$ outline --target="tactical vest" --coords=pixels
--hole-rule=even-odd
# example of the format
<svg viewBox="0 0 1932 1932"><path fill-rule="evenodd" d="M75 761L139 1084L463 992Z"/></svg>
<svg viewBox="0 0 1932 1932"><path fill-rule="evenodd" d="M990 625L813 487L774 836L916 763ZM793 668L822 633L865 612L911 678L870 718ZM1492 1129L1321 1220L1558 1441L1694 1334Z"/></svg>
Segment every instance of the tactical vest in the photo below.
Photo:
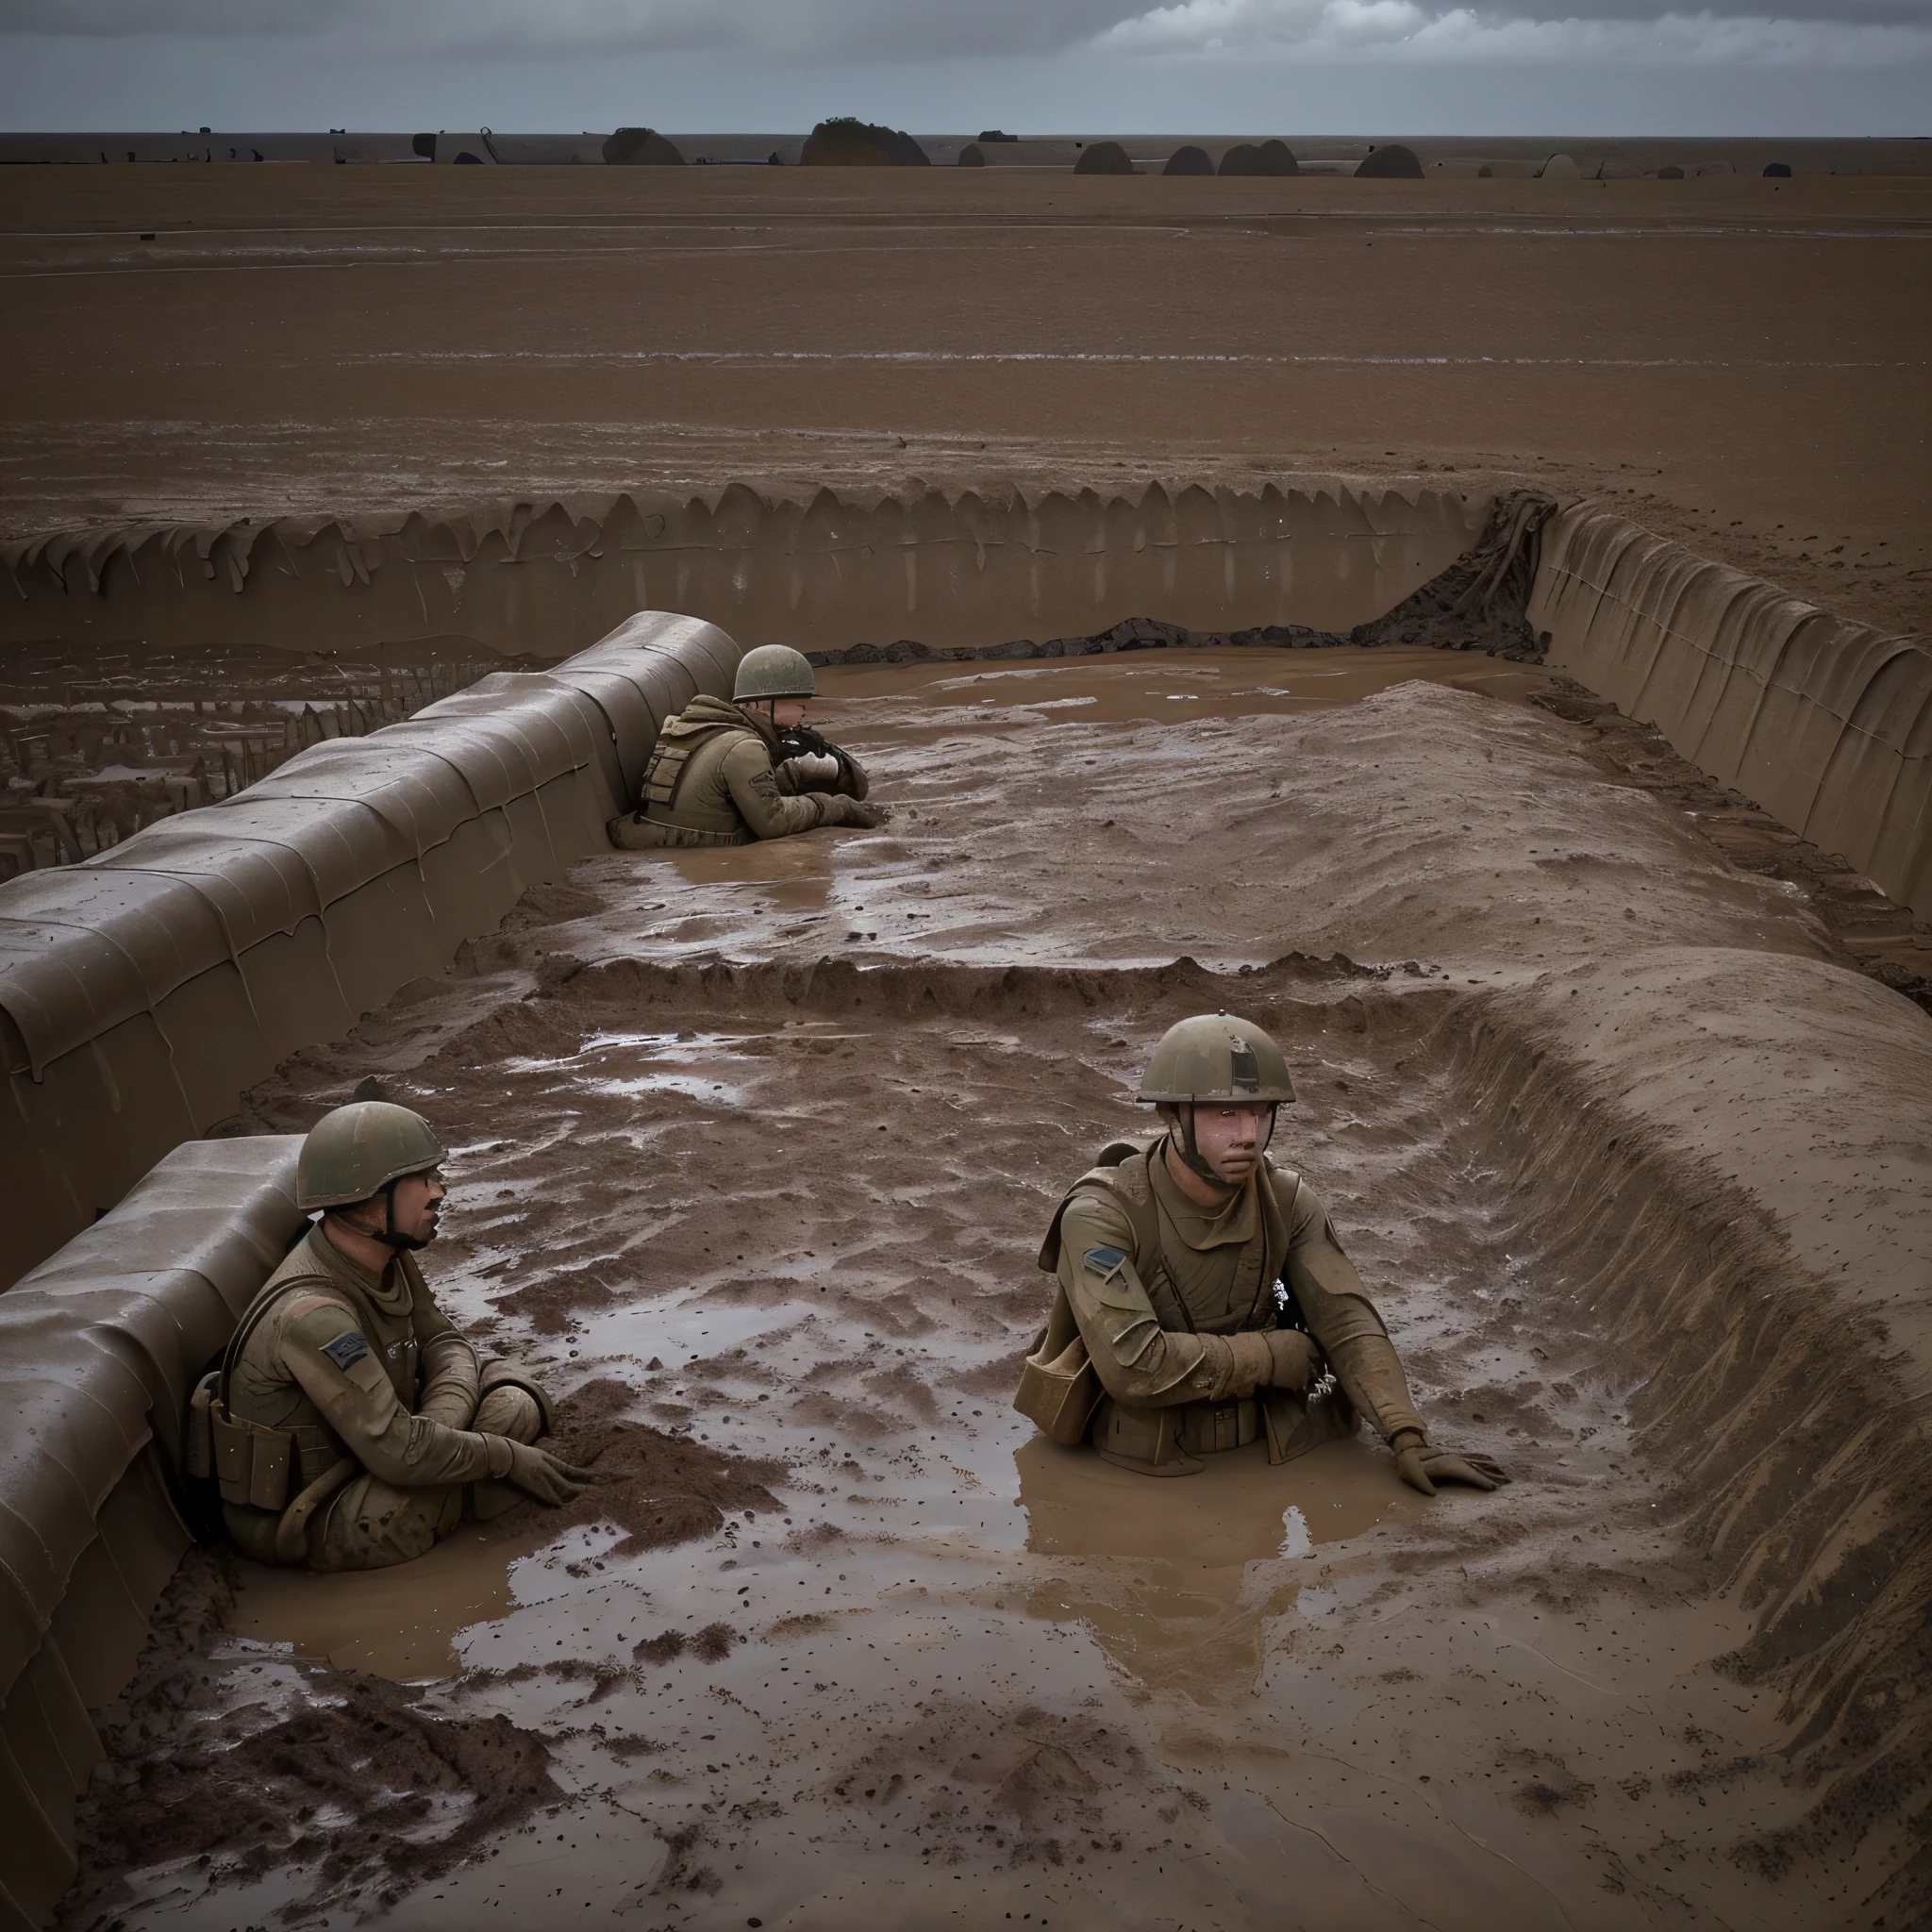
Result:
<svg viewBox="0 0 1932 1932"><path fill-rule="evenodd" d="M1200 1469L1197 1455L1241 1447L1266 1434L1272 1462L1280 1462L1353 1429L1354 1414L1333 1397L1311 1406L1286 1390L1267 1390L1255 1396L1145 1408L1120 1403L1108 1396L1091 1363L1064 1288L1058 1285L1049 1319L1025 1359L1014 1406L1054 1440L1070 1446L1091 1440L1108 1459L1148 1474L1185 1474ZM1200 1332L1168 1270L1163 1250L1162 1213L1148 1169L1158 1141L1112 1142L1061 1200L1039 1254L1041 1269L1057 1273L1061 1251L1060 1227L1067 1207L1079 1194L1105 1191L1123 1208L1133 1235L1133 1264L1161 1328L1170 1332ZM1264 1247L1257 1306L1242 1328L1307 1327L1291 1291L1284 1306L1273 1295L1288 1259L1290 1229L1274 1187L1274 1170L1263 1159L1258 1198Z"/></svg>
<svg viewBox="0 0 1932 1932"><path fill-rule="evenodd" d="M284 1561L299 1560L303 1536L311 1514L360 1472L360 1464L314 1406L303 1397L297 1421L275 1426L233 1414L232 1380L249 1341L274 1308L289 1295L305 1290L345 1300L405 1407L413 1408L416 1391L414 1336L410 1314L386 1315L350 1283L318 1269L285 1274L278 1269L245 1310L224 1355L222 1367L204 1378L192 1400L183 1465L191 1476L214 1477L224 1504L277 1513L276 1550Z"/></svg>
<svg viewBox="0 0 1932 1932"><path fill-rule="evenodd" d="M733 844L750 842L750 831L726 797L724 813L686 802L680 813L678 802L698 755L708 751L720 759L737 739L749 738L763 742L758 731L747 724L722 721L679 731L675 737L660 735L646 768L641 786L640 815L647 822L691 837L674 842L696 844Z"/></svg>

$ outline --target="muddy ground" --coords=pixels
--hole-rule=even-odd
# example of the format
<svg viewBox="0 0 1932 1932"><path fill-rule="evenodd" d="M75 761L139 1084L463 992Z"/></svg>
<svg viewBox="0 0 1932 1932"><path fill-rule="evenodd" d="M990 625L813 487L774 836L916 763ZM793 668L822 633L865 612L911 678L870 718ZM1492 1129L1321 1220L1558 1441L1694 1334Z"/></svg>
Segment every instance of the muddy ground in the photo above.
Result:
<svg viewBox="0 0 1932 1932"><path fill-rule="evenodd" d="M1398 682L1414 666L1255 653L1233 664L1167 661L825 672L827 727L867 757L891 825L720 854L591 859L338 1045L303 1054L254 1095L236 1130L297 1128L373 1077L444 1130L456 1198L431 1273L458 1318L541 1370L632 1474L569 1521L524 1511L386 1576L318 1578L195 1565L88 1814L92 1851L69 1925L475 1924L489 1917L676 1927L1028 1924L1216 1927L1900 1927L1925 1911L1924 1441L1932 1024L1906 997L1849 967L1808 887L1733 866L1687 809L1529 699L1550 685L1536 670L1436 657L1447 683ZM1369 1441L1334 1444L1282 1471L1240 1452L1188 1481L1155 1484L1037 1440L1008 1399L1047 1295L1032 1257L1058 1192L1104 1141L1140 1122L1128 1083L1174 1017L1221 1005L1275 1031L1302 1091L1275 1149L1312 1178L1386 1313L1437 1439L1494 1454L1517 1477L1499 1494L1413 1497ZM278 1777L264 1833L233 1830L221 1794L248 1752ZM697 1537L648 1547L652 1467L683 1483ZM199 1821L199 1841L125 1826L131 1790Z"/></svg>
<svg viewBox="0 0 1932 1932"><path fill-rule="evenodd" d="M1645 526L1883 628L1924 628L1932 605L1924 476L1929 179L1829 177L1621 182L1093 179L1005 170L173 168L12 168L0 182L0 354L8 462L0 477L0 538L130 523L354 514L653 487L709 493L732 478L779 496L1091 487L1138 497L1148 478L1252 487L1267 475L1449 476L1473 493L1530 481L1566 497L1604 493Z"/></svg>

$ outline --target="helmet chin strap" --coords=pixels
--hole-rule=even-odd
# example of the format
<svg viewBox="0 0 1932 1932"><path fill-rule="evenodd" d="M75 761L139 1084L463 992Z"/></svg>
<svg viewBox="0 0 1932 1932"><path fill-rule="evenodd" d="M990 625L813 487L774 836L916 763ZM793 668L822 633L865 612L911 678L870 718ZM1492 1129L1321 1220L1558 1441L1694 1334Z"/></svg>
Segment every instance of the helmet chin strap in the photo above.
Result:
<svg viewBox="0 0 1932 1932"><path fill-rule="evenodd" d="M343 1221L355 1231L386 1246L398 1253L423 1250L428 1243L422 1239L394 1231L394 1191L397 1182L393 1180L386 1184L375 1198L384 1202L383 1225L379 1227L369 1226L341 1210L336 1210Z"/></svg>
<svg viewBox="0 0 1932 1932"><path fill-rule="evenodd" d="M1216 1172L1200 1152L1195 1135L1195 1103L1177 1104L1176 1110L1180 1124L1180 1133L1174 1141L1184 1163L1203 1179L1217 1188L1233 1191L1239 1191ZM1276 1117L1275 1108L1270 1106L1268 1129L1260 1141L1257 1155L1265 1153L1272 1141Z"/></svg>

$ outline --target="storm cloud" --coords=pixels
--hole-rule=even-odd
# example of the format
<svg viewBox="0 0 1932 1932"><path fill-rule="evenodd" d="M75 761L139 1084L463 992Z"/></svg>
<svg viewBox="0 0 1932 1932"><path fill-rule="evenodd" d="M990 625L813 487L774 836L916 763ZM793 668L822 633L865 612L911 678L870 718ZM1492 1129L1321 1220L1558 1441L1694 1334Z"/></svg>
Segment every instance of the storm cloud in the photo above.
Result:
<svg viewBox="0 0 1932 1932"><path fill-rule="evenodd" d="M1793 0L1772 10L1747 0L1723 0L1693 9L1662 9L1642 0L1583 0L1576 6L1443 6L1429 0L1183 0L1149 8L1120 0L0 0L0 33L65 37L304 37L340 43L375 39L396 53L490 55L708 51L885 62L1033 55L1081 49L1158 58L1233 49L1295 49L1328 58L1397 56L1419 60L1626 61L1661 64L1825 63L1878 66L1932 58L1932 0Z"/></svg>

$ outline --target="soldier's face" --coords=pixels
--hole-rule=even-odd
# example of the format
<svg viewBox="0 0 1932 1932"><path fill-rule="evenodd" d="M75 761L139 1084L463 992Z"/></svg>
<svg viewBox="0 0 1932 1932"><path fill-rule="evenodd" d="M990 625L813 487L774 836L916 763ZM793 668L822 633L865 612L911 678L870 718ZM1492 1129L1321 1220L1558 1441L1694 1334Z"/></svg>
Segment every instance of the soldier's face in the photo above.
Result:
<svg viewBox="0 0 1932 1932"><path fill-rule="evenodd" d="M807 699L777 699L773 703L772 713L774 725L780 730L789 729L801 724L807 715L808 706Z"/></svg>
<svg viewBox="0 0 1932 1932"><path fill-rule="evenodd" d="M425 1244L434 1240L439 1228L441 1208L446 1196L446 1190L440 1173L406 1176L395 1184L391 1199L391 1233Z"/></svg>
<svg viewBox="0 0 1932 1932"><path fill-rule="evenodd" d="M1197 1151L1219 1176L1230 1185L1240 1187L1255 1173L1272 1133L1274 1108L1265 1106L1225 1106L1198 1103L1194 1109L1194 1138Z"/></svg>

